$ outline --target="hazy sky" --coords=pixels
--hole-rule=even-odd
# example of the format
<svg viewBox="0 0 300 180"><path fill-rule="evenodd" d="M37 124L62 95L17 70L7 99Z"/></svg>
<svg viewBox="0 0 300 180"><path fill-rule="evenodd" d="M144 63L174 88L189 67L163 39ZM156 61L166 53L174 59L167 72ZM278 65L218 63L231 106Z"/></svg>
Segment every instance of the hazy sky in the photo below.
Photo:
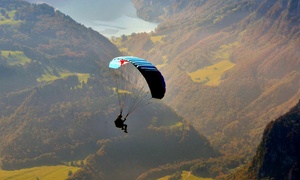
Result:
<svg viewBox="0 0 300 180"><path fill-rule="evenodd" d="M123 34L129 35L133 32L150 32L156 28L157 24L144 21L140 19L136 16L136 10L132 4L131 0L26 0L33 3L46 3L51 5L72 18L78 22L85 25L85 26L90 27L104 35L108 37L113 36L120 36Z"/></svg>

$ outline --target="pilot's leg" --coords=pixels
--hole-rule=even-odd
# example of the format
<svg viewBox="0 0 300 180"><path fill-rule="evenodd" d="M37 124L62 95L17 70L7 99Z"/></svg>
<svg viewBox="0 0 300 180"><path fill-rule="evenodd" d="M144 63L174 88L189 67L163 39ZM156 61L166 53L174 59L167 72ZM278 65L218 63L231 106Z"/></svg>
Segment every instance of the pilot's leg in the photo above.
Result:
<svg viewBox="0 0 300 180"><path fill-rule="evenodd" d="M127 133L127 125L125 123L123 127L124 127L124 132Z"/></svg>

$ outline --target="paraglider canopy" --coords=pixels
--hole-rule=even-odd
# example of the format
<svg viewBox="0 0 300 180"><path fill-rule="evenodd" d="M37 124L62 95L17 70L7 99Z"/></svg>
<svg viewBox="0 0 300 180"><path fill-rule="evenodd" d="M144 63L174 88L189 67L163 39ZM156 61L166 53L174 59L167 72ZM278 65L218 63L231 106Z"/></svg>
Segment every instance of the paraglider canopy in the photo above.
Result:
<svg viewBox="0 0 300 180"><path fill-rule="evenodd" d="M131 108L128 109L129 113L140 107L145 106L143 105L148 104L151 98L157 99L161 99L164 97L166 90L166 86L164 78L157 68L152 64L144 59L138 57L130 56L121 56L117 57L110 61L109 66L113 73L116 84L116 87L121 110L123 110L123 106L129 105Z"/></svg>
<svg viewBox="0 0 300 180"><path fill-rule="evenodd" d="M161 99L163 98L166 91L165 82L163 77L156 67L149 62L141 58L136 57L132 56L123 56L115 58L110 62L109 66L110 68L117 69L124 65L128 63L130 63L136 67L144 77L147 82L151 92L152 98Z"/></svg>

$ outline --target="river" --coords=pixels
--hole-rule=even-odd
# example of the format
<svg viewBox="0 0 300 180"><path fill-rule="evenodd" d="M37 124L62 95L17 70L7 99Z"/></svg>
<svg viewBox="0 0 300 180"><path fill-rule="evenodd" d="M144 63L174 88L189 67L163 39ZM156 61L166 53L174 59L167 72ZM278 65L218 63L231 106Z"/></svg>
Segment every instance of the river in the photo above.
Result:
<svg viewBox="0 0 300 180"><path fill-rule="evenodd" d="M45 3L49 4L70 17L79 23L91 28L103 35L109 38L114 37L112 36L118 37L124 35L129 35L133 33L145 32L149 32L154 31L158 24L156 23L144 21L144 20L137 17L135 8L130 0L65 0L63 1L59 0L26 0L34 3Z"/></svg>

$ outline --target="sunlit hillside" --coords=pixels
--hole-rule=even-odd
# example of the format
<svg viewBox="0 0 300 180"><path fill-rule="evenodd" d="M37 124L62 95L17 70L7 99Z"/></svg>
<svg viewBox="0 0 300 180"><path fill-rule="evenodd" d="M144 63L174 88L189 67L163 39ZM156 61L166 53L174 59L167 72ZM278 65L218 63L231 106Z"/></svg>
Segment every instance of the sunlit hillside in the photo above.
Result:
<svg viewBox="0 0 300 180"><path fill-rule="evenodd" d="M186 119L191 121L198 131L207 135L214 145L226 153L253 154L266 124L270 121L284 113L295 104L300 97L299 44L299 8L299 1L245 1L232 0L228 1L196 1L190 2L178 1L175 7L170 1L152 3L148 0L135 0L138 12L143 18L161 20L162 22L154 33L146 35L142 34L137 34L120 39L118 47L126 49L131 53L147 58L157 65L165 76L169 86L165 101L169 105ZM134 42L147 43L149 39L155 44L150 48L140 48L144 45L140 43L138 48L134 47ZM141 6L148 3L147 7Z"/></svg>

